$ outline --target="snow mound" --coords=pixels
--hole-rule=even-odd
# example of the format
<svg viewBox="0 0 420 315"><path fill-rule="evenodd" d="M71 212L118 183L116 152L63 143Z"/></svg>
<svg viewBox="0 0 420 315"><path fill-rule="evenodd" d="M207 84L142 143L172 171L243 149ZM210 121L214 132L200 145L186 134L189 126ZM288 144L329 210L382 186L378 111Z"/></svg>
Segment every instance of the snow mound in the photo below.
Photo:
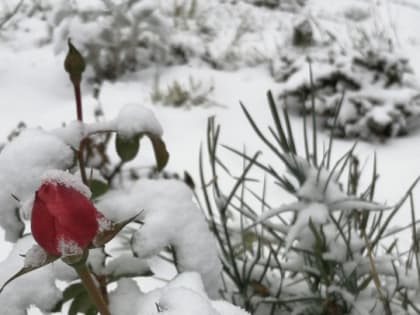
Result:
<svg viewBox="0 0 420 315"><path fill-rule="evenodd" d="M213 301L209 299L204 291L203 283L199 274L194 272L185 272L180 274L168 283L165 287L151 291L147 293L142 293L138 286L133 280L127 279L119 280L117 289L110 294L110 309L113 315L124 315L129 313L135 315L145 314L190 315L202 314L205 315L250 315L238 307L223 301ZM127 299L133 303L126 303Z"/></svg>
<svg viewBox="0 0 420 315"><path fill-rule="evenodd" d="M194 203L191 190L182 182L175 180L156 180L142 179L137 182L127 189L112 191L98 201L97 208L107 217L116 222L131 217L143 209L142 218L144 224L133 236L132 245L133 251L141 258L146 258L155 255L170 244L176 250L177 266L180 272L187 271L196 271L201 274L208 294L212 297L216 296L220 287L221 275L221 264L218 258L216 242L207 225L204 216Z"/></svg>
<svg viewBox="0 0 420 315"><path fill-rule="evenodd" d="M2 188L0 192L0 226L4 228L6 233L6 239L10 241L16 241L23 228L23 224L19 219L17 210L20 206L12 196L16 196L19 200L24 201L28 199L32 199L34 192L39 185L41 180L41 176L48 170L53 169L68 169L73 163L73 153L69 146L67 145L57 137L39 129L26 129L17 137L11 142L7 144L0 154L0 185Z"/></svg>
<svg viewBox="0 0 420 315"><path fill-rule="evenodd" d="M0 294L0 302L2 314L15 315L21 315L26 314L26 310L32 305L34 305L43 311L48 312L52 309L61 298L63 293L56 287L53 267L51 264L26 274L14 280L8 284ZM33 239L28 236L19 240L15 245L12 251L6 259L0 263L0 285L2 285L23 266L23 258L20 256L29 250L34 243Z"/></svg>

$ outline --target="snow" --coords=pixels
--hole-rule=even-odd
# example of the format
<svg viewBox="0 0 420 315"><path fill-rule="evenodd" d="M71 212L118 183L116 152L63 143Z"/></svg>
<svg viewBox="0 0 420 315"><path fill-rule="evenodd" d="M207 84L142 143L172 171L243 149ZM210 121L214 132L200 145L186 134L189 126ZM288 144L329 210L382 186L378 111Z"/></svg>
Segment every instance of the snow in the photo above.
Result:
<svg viewBox="0 0 420 315"><path fill-rule="evenodd" d="M320 225L327 222L329 214L328 213L328 208L324 204L318 203L310 203L303 209L299 211L296 222L293 225L288 232L286 240L286 252L291 247L294 240L301 234L303 229L307 229L310 222L312 222L317 225Z"/></svg>
<svg viewBox="0 0 420 315"><path fill-rule="evenodd" d="M117 315L132 314L134 315L140 304L139 299L141 292L135 281L129 278L125 278L118 281L118 288L109 294L109 309L112 314ZM131 303L127 303L128 300Z"/></svg>
<svg viewBox="0 0 420 315"><path fill-rule="evenodd" d="M176 180L156 180L140 179L128 188L109 192L96 203L97 209L114 222L122 221L138 213L142 210L140 219L145 223L134 234L131 244L132 248L139 258L146 258L156 255L164 248L169 245L173 246L176 253L178 271L196 271L200 273L210 296L217 296L217 292L221 285L220 280L221 264L218 260L216 242L209 230L203 215L192 200L193 196L191 190L184 184Z"/></svg>
<svg viewBox="0 0 420 315"><path fill-rule="evenodd" d="M87 198L90 198L91 192L89 188L82 182L80 177L74 175L69 172L65 171L57 170L49 170L41 176L41 185L45 183L50 183L56 185L61 185L66 187L71 188L79 192Z"/></svg>
<svg viewBox="0 0 420 315"><path fill-rule="evenodd" d="M47 260L47 254L41 247L37 245L33 245L25 255L24 264L24 268L31 267L35 267L43 265Z"/></svg>
<svg viewBox="0 0 420 315"><path fill-rule="evenodd" d="M106 121L102 121L91 123L85 123L78 121L73 121L62 127L53 129L49 132L59 138L74 149L78 149L81 141L87 136L97 133L111 131L116 132L122 137L129 138L133 136L145 133L161 137L163 134L163 130L160 124L156 118L152 110L144 106L137 103L130 104L127 104L121 108L116 118ZM98 174L97 170L94 170L94 173Z"/></svg>
<svg viewBox="0 0 420 315"><path fill-rule="evenodd" d="M98 229L98 233L100 233L111 229L112 225L112 223L110 220L103 216L98 216L97 214Z"/></svg>
<svg viewBox="0 0 420 315"><path fill-rule="evenodd" d="M125 275L135 274L140 275L150 271L149 265L147 261L133 256L129 254L123 254L108 262L104 270L104 274L111 275L117 277Z"/></svg>
<svg viewBox="0 0 420 315"><path fill-rule="evenodd" d="M128 104L123 107L120 112L115 122L117 131L120 136L128 138L132 137L134 135L142 133L150 133L158 136L162 136L163 132L162 128L156 118L150 110L137 104Z"/></svg>
<svg viewBox="0 0 420 315"><path fill-rule="evenodd" d="M0 301L1 309L4 314L17 315L25 314L25 309L34 304L39 310L48 311L52 309L61 297L62 294L55 284L55 280L52 265L47 265L35 271L26 274L13 281L4 288L0 295ZM0 283L1 285L15 273L19 270L17 266L23 267L23 259L20 255L25 253L32 246L34 242L31 237L26 237L19 240L15 245L12 251L6 259L0 263Z"/></svg>
<svg viewBox="0 0 420 315"><path fill-rule="evenodd" d="M176 172L189 171L194 179L198 178L198 146L204 141L206 118L215 114L222 125L222 142L239 147L246 143L248 152L261 149L256 138L237 105L240 98L262 126L271 124L264 94L267 89L280 90L278 84L273 81L266 66L228 71L208 69L198 62L182 66L163 67L161 81L164 87L191 76L206 83L211 76L214 88L211 98L225 107L178 109L152 104L149 96L153 91L154 68L128 74L116 82L104 82L99 99L106 114L115 118L103 123L94 122L93 110L98 101L92 98L89 83L83 86L86 124L74 121L73 90L62 68L63 51L69 30L74 40L85 43L100 31L95 23L83 23L76 19L55 28L53 43L39 48L34 46L49 38L46 25L34 18L16 23L16 30L29 29L16 36L2 30L0 57L0 87L4 108L0 129L4 138L20 119L30 126L42 126L47 129L26 129L3 149L0 155L0 225L5 229L7 240L16 241L23 226L16 216L16 209L20 207L20 215L27 219L34 191L40 184L42 174L50 169L65 170L73 165L73 149L77 149L82 137L89 133L110 129L128 137L138 133L149 132L160 136L165 129L165 141L171 156L167 169ZM208 228L189 191L181 183L157 181L140 180L136 186L118 189L97 204L112 220L121 221L143 209L144 226L138 228L134 241L136 252L146 258L168 245L174 245L182 256L178 257L181 270L196 270L195 279L203 278L207 291L213 291L220 267L216 260L215 241L208 235L202 235ZM228 48L235 35L231 29L241 24L241 18L231 12L204 10L201 5L212 6L201 0L199 8L201 30L208 30L208 37L203 45L199 37L188 38L196 33L194 27L169 39L173 43L201 56L208 48L212 61L220 68L233 70L244 65L252 65L260 58L274 57L287 41L279 30L292 25L290 16L271 16L269 10L254 11L242 3L237 12L250 17L257 32L245 32L233 49ZM377 11L371 9L373 5L352 0L339 1L311 0L302 15L320 18L320 34L324 25L333 24L333 32L344 38L350 37L348 23L343 20L344 16L360 19L360 23L379 12L385 28L393 21L397 30L401 49L407 53L418 75L420 68L418 49L420 39L417 29L419 14L416 2L388 1L390 9L387 14L383 0ZM286 195L274 188L269 188L267 193L278 207L258 218L263 224L276 214L291 210L301 212L294 225L289 228L289 245L295 242L304 249L314 242L307 242L313 234L300 228L311 220L318 225L326 222L330 211L357 208L379 211L385 209L384 205L363 202L343 193L333 177L325 191L326 174L322 171L318 179L317 170L311 170L298 195L306 202L291 204ZM131 314L133 309L139 309L138 314L157 314L156 303L160 304L164 313L171 314L193 312L196 305L202 305L204 314L244 314L241 310L221 301L210 301L197 283L151 293L143 293L135 281L124 278L118 281L118 288L110 296L112 314ZM377 199L385 204L395 204L418 174L419 131L407 137L389 140L386 144L360 142L356 151L362 161L371 160L373 152L377 152L381 177L377 187ZM11 284L0 296L2 311L12 315L25 313L20 310L34 303L47 309L60 294L54 283L54 277L75 280L75 273L58 263L39 270L40 277L29 274ZM148 267L143 259L124 254L113 256L103 269L106 274L140 272ZM29 262L17 256L31 246L20 240L13 252L14 258L5 258L11 245L2 243L1 283L14 272L9 268L34 263L28 256ZM345 96L354 100L365 97L393 102L413 98L413 91L372 90L362 95L356 92ZM346 244L325 229L330 244L324 259L346 262ZM353 314L370 314L369 310L382 311L369 292L362 292L354 302ZM395 117L391 106L374 107L368 116L380 125L386 124ZM369 273L369 263L355 259L346 263L348 276L354 269ZM152 165L151 149L146 143L135 163L145 166ZM155 8L155 1L143 1L131 13L138 16ZM78 1L80 10L85 12L104 4L100 1ZM355 108L343 108L339 120L346 121L358 116ZM415 275L401 273L399 278L405 285L416 288ZM378 264L380 273L393 275L392 266L388 258ZM335 142L336 155L340 156L351 144L345 140ZM404 207L395 221L404 225L409 218L408 207ZM97 270L105 257L99 253L89 257ZM301 120L292 116L292 124L297 131L296 138L300 138ZM300 271L304 262L290 259L288 267ZM351 246L356 252L365 244L361 239L353 239ZM265 151L264 160L278 168L278 161ZM232 162L235 175L240 167L232 157L226 154L226 162ZM407 234L399 236L408 248L412 241ZM315 74L323 74L331 69L314 66ZM307 79L307 69L291 80ZM327 135L319 133L321 143L327 143ZM131 124L133 117L137 117L141 124ZM417 204L420 196L417 188L414 193ZM53 57L53 44L60 53ZM352 301L346 291L339 293ZM19 198L19 202L11 198L11 194ZM223 196L216 202L224 203ZM64 121L65 127L57 128ZM333 285L329 290L338 291ZM390 283L391 290L396 283Z"/></svg>
<svg viewBox="0 0 420 315"><path fill-rule="evenodd" d="M178 275L162 288L151 291L147 293L142 293L136 283L129 279L123 279L118 282L117 289L110 294L110 311L115 315L123 315L129 313L134 315L149 314L194 315L198 313L209 315L249 315L245 311L224 301L214 301L209 299L205 293L203 284L200 275L194 272L185 272ZM131 303L121 303L125 300L134 301Z"/></svg>
<svg viewBox="0 0 420 315"><path fill-rule="evenodd" d="M52 130L51 133L54 134L64 141L64 142L70 146L75 149L79 149L80 141L83 137L85 133L84 130L84 124L81 122L76 120L69 123L64 127L62 127Z"/></svg>
<svg viewBox="0 0 420 315"><path fill-rule="evenodd" d="M16 240L18 234L23 228L16 215L16 209L20 205L12 198L12 194L24 202L29 199L33 199L33 195L43 178L41 178L46 171L52 169L65 169L69 167L73 164L73 153L69 147L58 138L46 132L39 129L26 129L11 142L5 146L0 155L0 184L2 188L0 192L0 202L2 206L0 210L0 225L6 230L6 239L10 241Z"/></svg>
<svg viewBox="0 0 420 315"><path fill-rule="evenodd" d="M83 253L83 249L75 242L71 240L61 239L59 239L58 244L58 250L61 254L62 257L75 256L82 255Z"/></svg>

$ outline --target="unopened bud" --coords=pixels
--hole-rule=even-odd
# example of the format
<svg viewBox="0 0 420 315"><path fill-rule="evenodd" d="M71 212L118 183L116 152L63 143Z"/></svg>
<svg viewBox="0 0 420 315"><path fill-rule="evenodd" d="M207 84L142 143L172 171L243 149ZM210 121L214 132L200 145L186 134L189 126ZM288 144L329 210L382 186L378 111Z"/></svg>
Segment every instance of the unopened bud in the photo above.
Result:
<svg viewBox="0 0 420 315"><path fill-rule="evenodd" d="M71 81L75 84L80 84L82 76L82 74L85 69L85 62L83 57L80 53L73 45L69 38L68 42L69 50L65 59L64 66L65 70L69 73Z"/></svg>

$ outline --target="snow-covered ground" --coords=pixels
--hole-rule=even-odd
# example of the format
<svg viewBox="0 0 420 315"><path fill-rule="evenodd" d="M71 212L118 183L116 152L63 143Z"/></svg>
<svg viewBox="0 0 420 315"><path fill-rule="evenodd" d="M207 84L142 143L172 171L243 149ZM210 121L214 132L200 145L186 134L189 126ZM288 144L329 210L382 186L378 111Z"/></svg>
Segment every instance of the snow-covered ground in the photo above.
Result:
<svg viewBox="0 0 420 315"><path fill-rule="evenodd" d="M216 105L205 107L177 108L161 105L152 105L150 98L153 88L154 68L128 74L115 82L104 82L99 100L107 117L115 117L123 105L130 103L139 103L151 107L164 129L163 137L171 154L166 170L181 173L186 169L198 183L199 176L198 157L200 144L205 142L207 119L214 114L222 127L221 142L240 148L245 144L249 153L263 148L245 118L239 105L239 100L247 107L259 125L265 127L272 123L266 100L266 90L277 90L278 84L271 78L267 64L232 71L214 70L202 65L190 64L161 68L160 84L163 88L176 80L186 83L189 77L214 83L214 92L208 96ZM48 130L75 119L73 90L67 74L63 69L64 52L55 55L51 43L38 47L35 43L46 35L41 25L32 21L23 21L17 37L13 37L11 32L0 33L0 105L2 109L0 117L0 140L5 140L10 131L21 121L32 127L41 126ZM377 27L383 27L394 34L399 50L407 57L420 79L420 60L418 53L420 46L420 5L416 1L390 0L381 0L379 9L374 6L374 1L352 0L310 0L305 10L322 25L330 27L335 35L345 37L353 26L344 22L343 13L348 6L369 7L376 16ZM375 151L378 158L379 183L377 187L376 200L391 205L395 204L420 173L420 129L406 137L391 139L383 143L359 142L357 151L363 164L370 169ZM92 87L85 82L83 89L84 112L87 122L92 121L96 101L92 95ZM152 165L154 160L150 147L145 142L140 154L131 164ZM339 156L351 147L353 141L337 139L335 143L335 157ZM410 221L409 210L407 206L398 215L397 223L403 225ZM297 133L296 139L301 139L302 119L292 116L292 123ZM271 192L273 201L282 204L287 196L272 188ZM0 241L0 258L5 258L9 253L10 245ZM236 162L235 157L226 152L225 156L227 164ZM328 133L319 132L319 138L327 144ZM420 205L420 187L415 191L415 199ZM274 158L266 153L266 160L279 164Z"/></svg>

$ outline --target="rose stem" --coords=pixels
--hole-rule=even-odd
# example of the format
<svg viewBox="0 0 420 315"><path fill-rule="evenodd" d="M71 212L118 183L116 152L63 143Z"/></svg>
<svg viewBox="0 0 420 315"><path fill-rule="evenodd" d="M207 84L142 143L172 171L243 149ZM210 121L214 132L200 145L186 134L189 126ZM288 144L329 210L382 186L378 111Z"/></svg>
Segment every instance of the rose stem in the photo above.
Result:
<svg viewBox="0 0 420 315"><path fill-rule="evenodd" d="M81 96L80 83L74 82L73 81L75 95L76 99L77 115L77 120L79 121L83 121L82 105Z"/></svg>
<svg viewBox="0 0 420 315"><path fill-rule="evenodd" d="M87 264L78 265L75 269L77 272L84 286L88 292L90 298L92 302L96 305L97 309L101 315L112 315L109 311L106 303L98 288L95 284L91 274L90 274L89 270L86 265Z"/></svg>
<svg viewBox="0 0 420 315"><path fill-rule="evenodd" d="M81 97L80 81L72 80L76 100L77 118L78 121L83 122L82 104ZM83 152L85 141L86 140L82 139L79 146L79 150L77 151L77 155L81 174L81 178L84 184L88 185L88 181L86 173L84 160L83 157Z"/></svg>
<svg viewBox="0 0 420 315"><path fill-rule="evenodd" d="M68 41L69 50L65 59L64 64L65 71L69 73L69 76L74 88L76 102L77 120L83 122L82 102L81 97L81 90L80 85L82 78L82 74L85 69L85 62L83 57L80 53L72 44L70 38ZM85 164L83 158L84 138L80 141L79 149L77 152L77 156L79 164L81 175L82 180L84 184L88 185L88 182L85 169Z"/></svg>

